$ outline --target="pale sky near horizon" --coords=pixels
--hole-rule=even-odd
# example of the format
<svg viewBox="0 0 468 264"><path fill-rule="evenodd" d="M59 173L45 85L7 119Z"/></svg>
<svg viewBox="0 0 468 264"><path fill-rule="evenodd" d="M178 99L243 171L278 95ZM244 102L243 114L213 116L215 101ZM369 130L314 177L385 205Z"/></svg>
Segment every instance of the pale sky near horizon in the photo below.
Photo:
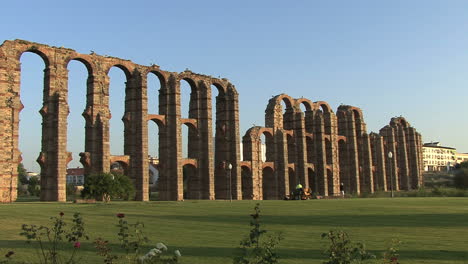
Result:
<svg viewBox="0 0 468 264"><path fill-rule="evenodd" d="M313 101L327 101L335 111L340 104L354 105L362 109L368 130L377 132L395 116L403 116L422 134L424 142L440 141L442 145L454 147L460 152L468 152L467 130L468 68L468 1L403 0L389 1L278 1L272 0L266 1L141 1L38 1L4 1L0 18L0 41L18 39L74 49L86 54L92 50L99 54L115 56L145 65L158 64L163 70L181 72L187 68L198 73L228 78L238 89L240 104L241 137L252 124L264 125L264 110L270 97L284 92L295 98L303 96ZM22 69L22 98L25 108L21 113L20 146L26 168L38 171L38 165L34 162L39 152L41 118L37 111L41 108L43 64L36 54L26 53L21 57ZM80 116L84 108L86 73L84 66L77 61L69 64L70 105L68 150L74 152L74 160L69 166L79 166L77 154L83 150L84 119ZM117 139L123 134L121 127L124 76L121 70L113 68L110 73L111 85L111 109L116 117L111 124L112 154L120 154L123 143ZM154 92L159 88L155 77L148 82Z"/></svg>

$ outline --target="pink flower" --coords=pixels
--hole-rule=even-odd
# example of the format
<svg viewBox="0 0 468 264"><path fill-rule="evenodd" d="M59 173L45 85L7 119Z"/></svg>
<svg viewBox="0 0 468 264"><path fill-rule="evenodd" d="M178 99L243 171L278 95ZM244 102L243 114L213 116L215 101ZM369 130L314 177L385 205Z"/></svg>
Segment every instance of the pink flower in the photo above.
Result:
<svg viewBox="0 0 468 264"><path fill-rule="evenodd" d="M122 213L118 213L116 216L119 218L124 218L125 216L126 215Z"/></svg>
<svg viewBox="0 0 468 264"><path fill-rule="evenodd" d="M74 248L80 248L81 247L81 243L79 242L75 242L74 244Z"/></svg>

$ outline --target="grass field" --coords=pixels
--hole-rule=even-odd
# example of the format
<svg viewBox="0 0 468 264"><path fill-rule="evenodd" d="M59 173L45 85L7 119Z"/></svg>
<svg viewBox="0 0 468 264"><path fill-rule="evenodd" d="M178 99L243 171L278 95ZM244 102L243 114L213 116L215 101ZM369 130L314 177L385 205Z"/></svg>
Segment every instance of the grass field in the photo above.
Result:
<svg viewBox="0 0 468 264"><path fill-rule="evenodd" d="M281 231L285 239L280 243L279 252L283 264L321 263L324 258L322 253L329 242L320 238L321 233L338 228L347 231L352 240L364 242L369 249L379 256L393 237L402 241L400 263L445 263L455 264L468 263L468 198L379 198L375 199L311 200L307 201L260 201L263 227L272 232ZM34 252L19 235L21 224L48 224L50 216L58 216L59 212L63 211L68 220L76 212L82 212L90 238L102 237L109 240L117 250L118 246L116 222L116 213L125 213L128 221L133 222L140 221L145 223L145 232L153 243L164 242L172 249L179 249L183 254L182 263L189 264L207 264L232 263L231 257L240 240L249 233L249 215L257 201L186 201L182 202L113 202L109 204L71 204L31 202L21 202L0 205L0 254L4 254L9 250L15 250L15 259L30 262L35 259ZM86 263L102 263L90 241L84 243L81 249Z"/></svg>

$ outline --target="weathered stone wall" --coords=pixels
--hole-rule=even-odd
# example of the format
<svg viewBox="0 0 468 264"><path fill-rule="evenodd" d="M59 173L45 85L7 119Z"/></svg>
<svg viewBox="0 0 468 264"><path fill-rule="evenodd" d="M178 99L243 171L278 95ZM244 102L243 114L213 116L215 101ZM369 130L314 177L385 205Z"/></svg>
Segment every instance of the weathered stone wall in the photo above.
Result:
<svg viewBox="0 0 468 264"><path fill-rule="evenodd" d="M127 60L94 54L81 54L71 49L61 48L20 40L4 41L0 48L0 95L0 130L2 153L0 157L0 202L16 201L17 166L21 161L21 153L18 147L19 114L23 106L20 100L20 57L25 52L37 53L45 62L41 115L43 124L41 149L37 160L41 167L41 201L66 201L66 169L72 155L67 151L68 81L68 63L73 60L83 63L88 71L86 106L83 112L85 120L85 151L79 155L86 174L108 172L113 163L118 162L134 181L137 191L136 200L148 201L148 122L155 122L159 128L159 197L163 200L206 199L280 199L292 192L298 183L320 195L333 196L340 194L340 183L344 184L345 192L353 193L419 188L422 183L422 136L401 117L395 118L378 133L367 134L362 111L357 107L341 105L335 114L327 103L322 101L314 102L304 98L296 99L284 94L270 98L265 113L265 127L256 126L249 129L242 139L244 159L240 161L239 103L237 90L228 80L197 74L187 70L180 73L162 71L158 65L142 66ZM113 66L122 69L126 76L124 114L121 118L124 124L124 155L111 155L109 133L111 113L109 109L109 71ZM158 113L148 112L147 78L150 73L156 75L160 82ZM188 117L181 114L181 81L186 81L191 87ZM182 129L184 125L189 128L187 158L182 154ZM216 109L212 109L212 87L217 87ZM262 142L266 147L266 160L262 159ZM394 155L391 160L386 156L390 150Z"/></svg>

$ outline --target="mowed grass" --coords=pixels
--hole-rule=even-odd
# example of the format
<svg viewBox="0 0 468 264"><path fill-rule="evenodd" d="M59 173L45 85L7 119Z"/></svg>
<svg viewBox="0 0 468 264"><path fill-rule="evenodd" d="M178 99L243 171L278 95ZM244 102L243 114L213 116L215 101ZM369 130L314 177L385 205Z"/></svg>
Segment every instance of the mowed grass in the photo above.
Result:
<svg viewBox="0 0 468 264"><path fill-rule="evenodd" d="M468 263L468 198L379 198L375 199L350 199L295 201L260 201L262 224L270 232L282 232L285 239L281 243L278 250L282 263L322 263L324 250L329 242L319 236L331 229L341 229L346 231L353 241L365 243L368 249L380 255L393 237L402 241L400 263L448 263L452 264ZM134 222L139 221L145 224L145 232L151 240L153 245L158 242L165 242L171 250L179 249L183 254L182 263L189 264L207 264L232 263L232 256L241 239L248 235L250 216L257 201L186 201L182 202L112 202L108 204L85 204L26 202L0 205L0 241L1 255L8 250L15 250L15 259L32 263L35 258L34 251L19 234L22 223L44 225L50 223L49 217L57 216L62 210L69 221L74 212L80 212L84 217L86 228L92 239L99 237L109 240L114 249L118 251L117 228L117 213L125 213L127 221ZM82 248L83 263L102 263L102 259L96 255L92 241L84 242Z"/></svg>

